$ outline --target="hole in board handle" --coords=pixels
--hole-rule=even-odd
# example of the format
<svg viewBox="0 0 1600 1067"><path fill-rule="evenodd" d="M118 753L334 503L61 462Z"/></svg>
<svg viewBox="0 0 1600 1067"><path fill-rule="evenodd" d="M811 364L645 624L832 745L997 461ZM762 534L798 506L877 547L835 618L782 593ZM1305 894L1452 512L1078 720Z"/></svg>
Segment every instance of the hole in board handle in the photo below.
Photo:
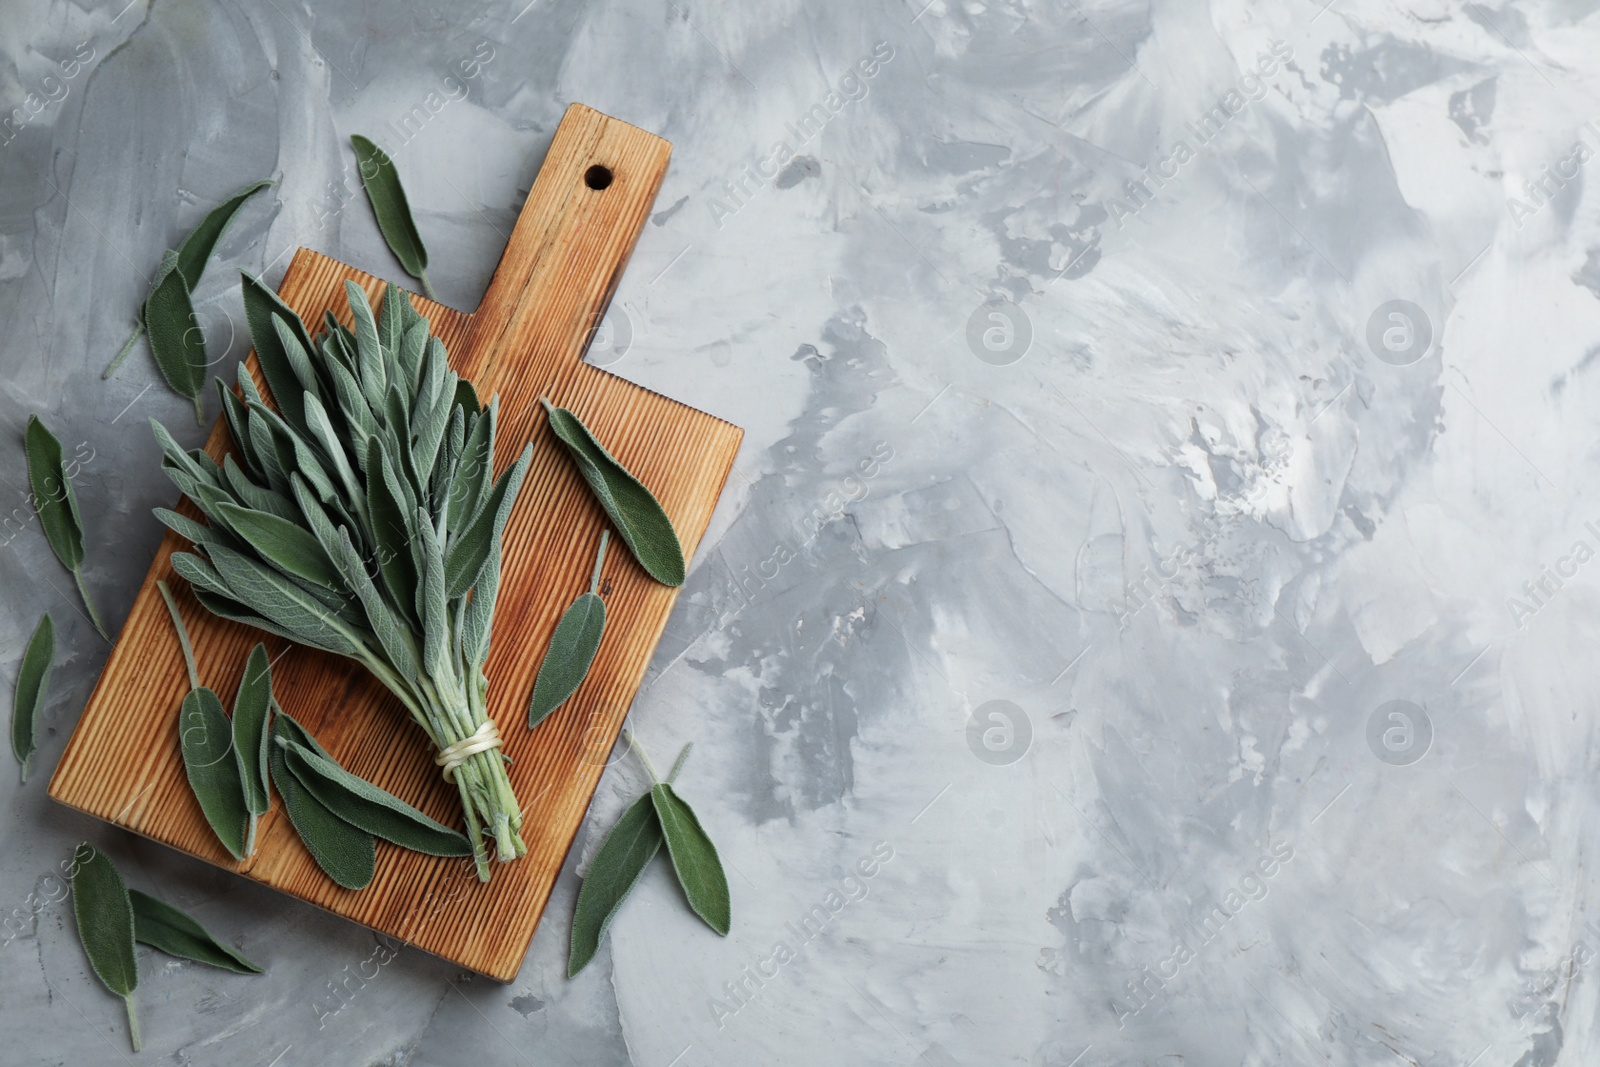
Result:
<svg viewBox="0 0 1600 1067"><path fill-rule="evenodd" d="M593 190L604 190L613 182L613 173L609 168L603 165L596 164L589 167L584 174L584 181L587 187Z"/></svg>

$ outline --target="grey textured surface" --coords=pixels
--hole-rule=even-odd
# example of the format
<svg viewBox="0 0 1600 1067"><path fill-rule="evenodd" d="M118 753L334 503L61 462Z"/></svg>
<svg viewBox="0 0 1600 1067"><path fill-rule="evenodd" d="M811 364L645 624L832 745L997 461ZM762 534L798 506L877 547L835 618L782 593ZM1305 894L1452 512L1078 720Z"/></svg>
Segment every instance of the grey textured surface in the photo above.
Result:
<svg viewBox="0 0 1600 1067"><path fill-rule="evenodd" d="M425 3L10 0L1 14L0 257L0 482L18 516L0 553L5 678L41 610L58 619L62 649L31 782L0 784L0 909L12 918L0 961L6 1064L109 1063L124 1057L122 1009L89 975L53 873L84 837L107 848L135 884L190 909L271 969L247 979L142 953L143 1060L195 1064L703 1064L1586 1065L1600 1061L1595 893L1596 621L1595 353L1600 350L1600 221L1584 168L1600 151L1600 25L1592 0L1501 4L1197 0L892 4ZM568 982L563 951L578 874L642 776L630 758L610 767L518 981L503 988L52 805L43 786L106 655L26 510L19 434L36 410L86 459L76 481L90 528L88 582L109 620L120 624L159 537L149 509L172 501L144 417L201 435L141 350L113 382L99 380L161 255L212 203L264 173L281 184L245 209L196 294L223 371L245 352L234 269L280 273L299 244L399 278L354 184L347 135L387 138L408 183L444 300L468 308L479 298L563 106L577 99L668 137L675 160L591 361L748 428L747 444L630 721L659 762L696 741L682 784L730 861L735 928L721 941L698 925L659 866L646 878L588 972Z"/></svg>

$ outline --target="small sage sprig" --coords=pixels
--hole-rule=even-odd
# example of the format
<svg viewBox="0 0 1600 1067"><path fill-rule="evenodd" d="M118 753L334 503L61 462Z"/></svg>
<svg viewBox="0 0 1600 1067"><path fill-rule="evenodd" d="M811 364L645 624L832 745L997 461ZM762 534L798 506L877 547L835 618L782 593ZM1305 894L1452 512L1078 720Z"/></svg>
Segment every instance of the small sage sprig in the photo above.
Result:
<svg viewBox="0 0 1600 1067"><path fill-rule="evenodd" d="M133 1051L139 1052L140 1040L136 1013L132 996L138 982L137 963L134 951L134 915L127 888L119 872L108 858L85 842L76 850L71 881L74 901L74 912L78 934L93 971L107 989L124 1000Z"/></svg>
<svg viewBox="0 0 1600 1067"><path fill-rule="evenodd" d="M186 959L242 974L261 974L263 969L230 946L218 940L194 919L179 909L139 890L129 889L129 894L133 915L135 940L177 958Z"/></svg>
<svg viewBox="0 0 1600 1067"><path fill-rule="evenodd" d="M201 222L185 239L175 253L174 268L179 275L186 296L194 290L215 247L240 207L259 190L273 184L269 179L250 185L209 212ZM139 339L150 326L150 317L148 301L139 308L136 329L102 373L102 378L110 378L118 369ZM152 287L152 296L166 276L161 273ZM164 374L168 368L161 366Z"/></svg>
<svg viewBox="0 0 1600 1067"><path fill-rule="evenodd" d="M578 416L541 398L552 430L565 447L594 496L617 529L622 539L646 572L657 581L670 586L680 586L685 579L686 567L682 547L670 520L659 502L647 487L608 452Z"/></svg>
<svg viewBox="0 0 1600 1067"><path fill-rule="evenodd" d="M601 642L606 616L606 606L600 594L600 582L609 531L602 531L590 588L574 600L563 615L553 633L545 657L540 666L530 700L528 723L530 730L573 695L586 677Z"/></svg>
<svg viewBox="0 0 1600 1067"><path fill-rule="evenodd" d="M651 790L633 803L606 837L589 868L579 892L570 943L568 977L576 976L591 960L617 912L664 842L667 846L675 874L692 910L718 934L726 937L731 927L731 902L726 877L715 848L688 804L672 787L693 746L686 746L665 782L659 779L642 749L629 732L627 742L635 749L651 778Z"/></svg>
<svg viewBox="0 0 1600 1067"><path fill-rule="evenodd" d="M428 256L411 213L408 201L395 166L391 158L371 140L361 135L352 135L351 144L356 155L362 183L385 241L406 272L419 280L426 295L432 299L437 299L427 276Z"/></svg>
<svg viewBox="0 0 1600 1067"><path fill-rule="evenodd" d="M237 392L222 390L222 406L235 452L220 465L203 451L184 452L159 424L153 424L168 475L208 521L203 523L158 510L161 520L194 543L194 551L173 553L172 563L202 605L216 615L358 660L396 696L437 750L458 746L488 729L486 661L501 569L503 532L533 456L528 444L498 479L493 476L498 400L482 406L474 390L449 367L448 353L404 290L391 285L376 311L359 285L346 284L353 329L327 317L325 331L313 342L298 316L256 279L244 278L244 305L259 363L276 407L270 407L248 372L240 368ZM505 862L525 854L520 809L498 749L476 750L452 770L480 879L489 879L488 852Z"/></svg>
<svg viewBox="0 0 1600 1067"><path fill-rule="evenodd" d="M36 415L30 415L25 434L25 448L33 502L47 540L58 559L73 576L93 624L101 636L109 640L109 636L88 594L81 572L84 556L84 534L73 485L64 463L60 442Z"/></svg>
<svg viewBox="0 0 1600 1067"><path fill-rule="evenodd" d="M216 692L200 684L190 640L174 599L164 580L157 583L176 629L190 681L190 690L182 702L178 723L181 754L189 784L211 828L225 848L237 860L245 859L253 848L253 815L249 808L239 760L235 759L232 727Z"/></svg>
<svg viewBox="0 0 1600 1067"><path fill-rule="evenodd" d="M37 714L44 701L54 657L55 644L54 623L47 612L38 624L27 645L20 665L14 693L12 728L12 747L21 767L21 780L26 782L31 758L37 747Z"/></svg>

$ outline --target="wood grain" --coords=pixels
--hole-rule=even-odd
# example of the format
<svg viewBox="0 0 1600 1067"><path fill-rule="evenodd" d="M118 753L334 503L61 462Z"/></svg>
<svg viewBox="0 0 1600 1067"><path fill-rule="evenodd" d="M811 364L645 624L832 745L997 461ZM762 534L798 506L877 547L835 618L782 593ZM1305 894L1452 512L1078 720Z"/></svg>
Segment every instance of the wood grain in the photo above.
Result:
<svg viewBox="0 0 1600 1067"><path fill-rule="evenodd" d="M650 580L626 551L607 553L607 629L590 674L573 698L530 733L525 712L538 664L560 614L587 585L598 540L606 520L547 426L540 397L577 412L616 456L658 494L691 557L705 531L743 435L739 428L586 365L581 358L643 227L666 167L671 146L659 138L575 103L560 125L485 297L472 315L416 299L451 353L452 367L501 400L497 472L531 439L533 461L504 537L505 569L488 661L489 711L505 735L512 783L525 812L526 858L494 866L490 884L478 883L469 860L430 858L380 842L376 876L366 890L342 890L317 868L274 799L252 859L235 863L212 835L184 778L176 717L188 685L179 648L155 583L163 577L174 590L194 643L202 680L230 705L249 649L259 639L268 645L278 701L351 771L406 799L446 824L460 824L459 795L438 773L429 744L395 699L355 663L216 618L200 607L168 561L188 543L168 532L49 788L56 800L276 888L503 982L514 978L678 592ZM328 309L349 324L342 282L352 278L376 299L380 280L303 248L286 271L279 294L311 325ZM220 421L205 446L219 459L229 447ZM605 167L611 182L597 190L584 174ZM252 352L246 366L267 391Z"/></svg>

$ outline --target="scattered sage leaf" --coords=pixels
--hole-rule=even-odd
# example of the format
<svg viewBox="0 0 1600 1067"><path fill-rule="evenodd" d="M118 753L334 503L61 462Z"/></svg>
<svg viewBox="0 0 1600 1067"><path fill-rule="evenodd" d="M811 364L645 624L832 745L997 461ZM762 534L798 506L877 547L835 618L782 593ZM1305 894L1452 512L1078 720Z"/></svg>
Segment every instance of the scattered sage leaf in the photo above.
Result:
<svg viewBox="0 0 1600 1067"><path fill-rule="evenodd" d="M44 702L55 651L54 623L47 612L37 625L25 649L16 681L12 723L12 747L21 767L22 782L26 782L30 760L36 749L37 714Z"/></svg>
<svg viewBox="0 0 1600 1067"><path fill-rule="evenodd" d="M658 782L651 787L650 797L660 822L677 878L693 911L720 935L727 936L731 924L731 903L727 881L716 850L691 808L676 792L671 784Z"/></svg>
<svg viewBox="0 0 1600 1067"><path fill-rule="evenodd" d="M72 574L91 620L97 631L109 641L109 636L89 595L82 576L84 534L74 489L64 462L60 442L36 415L29 416L24 439L32 499L47 540L58 559Z"/></svg>
<svg viewBox="0 0 1600 1067"><path fill-rule="evenodd" d="M134 950L134 916L129 894L121 875L108 857L84 842L75 850L71 877L74 913L79 937L94 973L107 989L124 1000L133 1051L139 1051L140 1039L132 995L138 983L137 962Z"/></svg>
<svg viewBox="0 0 1600 1067"><path fill-rule="evenodd" d="M473 855L471 844L464 835L439 823L394 795L347 771L334 760L297 742L285 740L281 743L288 768L306 789L330 811L353 826L405 848L434 856L453 857Z"/></svg>
<svg viewBox="0 0 1600 1067"><path fill-rule="evenodd" d="M239 208L252 196L261 189L274 184L272 180L261 180L245 188L211 210L185 239L177 251L177 268L190 292L196 287L212 252ZM138 312L136 330L102 374L102 378L110 378L117 370L139 337L147 329L143 305Z"/></svg>
<svg viewBox="0 0 1600 1067"><path fill-rule="evenodd" d="M360 135L352 135L351 143L357 157L361 179L384 239L407 273L419 279L427 296L437 299L427 276L428 256L412 216L406 195L393 162L385 152L369 139Z"/></svg>
<svg viewBox="0 0 1600 1067"><path fill-rule="evenodd" d="M274 184L273 180L260 180L246 187L210 211L180 245L178 251L178 268L191 292L195 288L215 247L240 207L258 191Z"/></svg>
<svg viewBox="0 0 1600 1067"><path fill-rule="evenodd" d="M234 758L231 726L218 695L208 687L191 689L182 702L179 721L180 745L187 778L207 821L222 844L235 859L245 859L250 816L238 761Z"/></svg>
<svg viewBox="0 0 1600 1067"><path fill-rule="evenodd" d="M576 598L563 615L552 635L545 657L540 666L530 700L528 722L530 730L573 695L586 677L601 642L606 616L606 606L598 591L609 531L602 534L590 589Z"/></svg>
<svg viewBox="0 0 1600 1067"><path fill-rule="evenodd" d="M342 888L358 890L369 884L375 872L376 849L374 836L339 818L311 793L287 767L282 747L274 743L269 754L270 775L292 825L319 867ZM311 737L292 718L280 711L273 718L274 737L306 743Z"/></svg>
<svg viewBox="0 0 1600 1067"><path fill-rule="evenodd" d="M241 974L261 974L262 969L233 948L219 941L190 916L176 907L135 889L129 889L129 895L133 916L135 940L174 957L202 963Z"/></svg>
<svg viewBox="0 0 1600 1067"><path fill-rule="evenodd" d="M670 586L682 585L687 571L681 544L668 516L655 496L608 452L574 413L541 400L546 409L552 430L566 447L581 475L643 569L658 581Z"/></svg>
<svg viewBox="0 0 1600 1067"><path fill-rule="evenodd" d="M245 847L246 856L253 853L257 818L269 811L268 761L272 697L271 667L265 644L258 642L249 654L234 702L231 724L234 751L249 816Z"/></svg>
<svg viewBox="0 0 1600 1067"><path fill-rule="evenodd" d="M178 268L178 253L169 250L164 257L153 288L144 305L144 317L149 335L151 350L161 374L173 391L193 401L198 425L204 425L203 389L208 363L203 333L192 305L189 288Z"/></svg>
<svg viewBox="0 0 1600 1067"><path fill-rule="evenodd" d="M571 934L568 971L569 978L580 972L592 959L612 920L648 865L662 847L663 835L652 797L648 794L638 798L625 812L608 834L590 865L579 891Z"/></svg>

